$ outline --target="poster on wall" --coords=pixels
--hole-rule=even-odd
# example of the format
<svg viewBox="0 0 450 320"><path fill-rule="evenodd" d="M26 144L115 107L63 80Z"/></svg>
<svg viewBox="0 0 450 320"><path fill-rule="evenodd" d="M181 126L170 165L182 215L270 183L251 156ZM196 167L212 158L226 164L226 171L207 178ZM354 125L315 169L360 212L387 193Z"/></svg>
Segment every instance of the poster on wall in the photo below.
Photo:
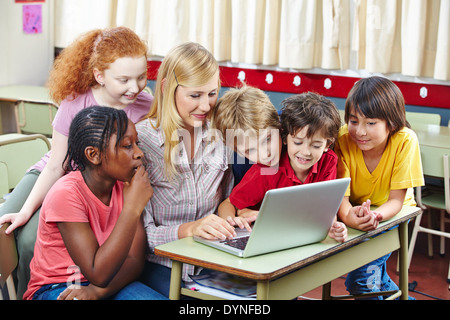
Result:
<svg viewBox="0 0 450 320"><path fill-rule="evenodd" d="M26 34L37 34L42 33L42 6L40 5L23 5L23 32Z"/></svg>

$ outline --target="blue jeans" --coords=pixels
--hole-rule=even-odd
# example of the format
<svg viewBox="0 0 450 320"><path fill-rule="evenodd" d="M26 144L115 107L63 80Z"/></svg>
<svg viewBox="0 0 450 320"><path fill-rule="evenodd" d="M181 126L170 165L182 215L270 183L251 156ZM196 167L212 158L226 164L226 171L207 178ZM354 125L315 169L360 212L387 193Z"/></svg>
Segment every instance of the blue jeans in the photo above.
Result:
<svg viewBox="0 0 450 320"><path fill-rule="evenodd" d="M348 291L351 295L384 291L400 290L398 287L389 276L386 269L386 262L391 255L390 253L369 263L349 273L346 278L345 284ZM381 296L376 297L369 297L363 299L372 300L382 300L387 297Z"/></svg>
<svg viewBox="0 0 450 320"><path fill-rule="evenodd" d="M156 292L142 283L136 281L131 283L114 295L108 298L108 300L167 300L167 298ZM67 283L61 283L59 284L52 284L41 287L33 296L33 300L57 300L58 296L67 288ZM87 286L90 282L84 282L80 284L83 286Z"/></svg>
<svg viewBox="0 0 450 320"><path fill-rule="evenodd" d="M143 272L139 280L148 286L166 297L169 297L170 285L171 272L171 268L155 263L150 262L146 261ZM182 286L185 284L182 280Z"/></svg>
<svg viewBox="0 0 450 320"><path fill-rule="evenodd" d="M152 262L146 261L143 273L141 275L140 281L151 288L160 293L166 297L169 297L170 287L171 272L171 268ZM193 299L182 295L181 300L189 300ZM182 279L181 283L181 287L185 287L185 283ZM200 273L202 275L204 268Z"/></svg>

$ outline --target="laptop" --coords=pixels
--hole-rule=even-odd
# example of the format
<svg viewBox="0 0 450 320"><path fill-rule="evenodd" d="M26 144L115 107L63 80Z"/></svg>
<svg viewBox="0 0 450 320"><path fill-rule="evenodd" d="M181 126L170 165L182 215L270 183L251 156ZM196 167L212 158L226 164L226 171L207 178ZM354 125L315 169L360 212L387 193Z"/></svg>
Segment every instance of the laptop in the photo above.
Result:
<svg viewBox="0 0 450 320"><path fill-rule="evenodd" d="M319 242L325 239L332 224L350 182L350 178L332 180L276 189L267 191L261 205L259 213L251 232L246 230L236 229L237 236L230 240L209 240L195 236L193 240L244 258Z"/></svg>

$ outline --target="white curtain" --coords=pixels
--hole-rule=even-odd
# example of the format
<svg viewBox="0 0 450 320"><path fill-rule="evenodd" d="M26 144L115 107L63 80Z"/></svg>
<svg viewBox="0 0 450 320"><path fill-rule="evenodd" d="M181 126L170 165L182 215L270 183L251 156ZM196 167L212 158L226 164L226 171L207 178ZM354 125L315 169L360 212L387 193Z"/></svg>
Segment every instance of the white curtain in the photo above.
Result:
<svg viewBox="0 0 450 320"><path fill-rule="evenodd" d="M385 73L401 73L405 75L431 77L441 80L450 80L449 44L450 40L450 0L94 0L56 0L55 5L55 42L57 47L65 47L79 34L91 29L122 25L128 26L149 43L149 55L164 56L171 47L186 41L199 42L210 50L218 60L259 65L276 65L283 68L304 69L316 68L346 70L351 65L370 72ZM349 59L357 59L353 64Z"/></svg>
<svg viewBox="0 0 450 320"><path fill-rule="evenodd" d="M435 61L434 76L436 79L445 80L450 80L450 17L450 0L441 0L440 12L439 19L439 24L437 38L436 57Z"/></svg>
<svg viewBox="0 0 450 320"><path fill-rule="evenodd" d="M68 45L80 34L95 28L106 28L114 25L114 17L115 13L114 6L115 1L107 0L55 0L54 20L55 40L55 46L64 48Z"/></svg>
<svg viewBox="0 0 450 320"><path fill-rule="evenodd" d="M355 0L355 14L353 34L353 48L357 53L357 65L359 69L364 69L370 72L390 73L399 72L404 75L411 76L433 77L439 80L450 80L450 59L449 50L450 30L449 26L450 14L450 0Z"/></svg>
<svg viewBox="0 0 450 320"><path fill-rule="evenodd" d="M254 64L258 64L262 63L267 65L276 64L278 59L279 35L280 1L276 0L231 0L231 62L240 62Z"/></svg>
<svg viewBox="0 0 450 320"><path fill-rule="evenodd" d="M401 8L398 0L355 0L355 15L353 47L357 52L358 64L358 69L364 69L370 72L379 72L383 73L394 72L400 72L399 65L401 53L401 48L396 46L397 40L399 38L400 22L401 16L399 12Z"/></svg>

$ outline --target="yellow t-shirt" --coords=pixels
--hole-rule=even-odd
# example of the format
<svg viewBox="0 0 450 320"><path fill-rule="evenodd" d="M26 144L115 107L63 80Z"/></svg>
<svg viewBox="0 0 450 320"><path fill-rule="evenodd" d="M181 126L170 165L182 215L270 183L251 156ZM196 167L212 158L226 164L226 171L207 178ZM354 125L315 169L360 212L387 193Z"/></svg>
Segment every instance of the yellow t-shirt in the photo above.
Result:
<svg viewBox="0 0 450 320"><path fill-rule="evenodd" d="M413 187L424 185L424 181L421 162L419 144L416 134L412 130L405 127L391 137L390 138L381 159L374 171L370 173L365 164L362 152L349 136L347 124L340 129L338 140L335 147L336 154L338 155L338 163L337 178L351 177L351 183L345 195L349 196L350 202L354 205L358 205L369 199L374 206L379 206L387 201L391 190L408 189L405 199L404 205L416 206L414 198Z"/></svg>

